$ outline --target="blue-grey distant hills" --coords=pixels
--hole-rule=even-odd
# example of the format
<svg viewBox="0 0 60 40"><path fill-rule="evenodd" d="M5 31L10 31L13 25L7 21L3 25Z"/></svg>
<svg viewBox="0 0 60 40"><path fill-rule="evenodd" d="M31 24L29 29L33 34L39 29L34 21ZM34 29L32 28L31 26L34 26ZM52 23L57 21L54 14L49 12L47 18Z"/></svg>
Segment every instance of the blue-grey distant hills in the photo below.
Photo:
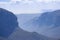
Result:
<svg viewBox="0 0 60 40"><path fill-rule="evenodd" d="M36 16L22 24L21 28L22 27L22 29L27 30L27 31L34 31L38 33L47 36L47 37L56 38L58 39L60 38L60 10L52 11L52 12L46 12L39 15L39 14L37 16L33 15L34 16ZM27 17L26 18L23 16L23 18L28 19L29 17L27 18ZM27 15L27 14L24 14ZM19 16L18 19L19 19ZM31 16L30 17L31 17Z"/></svg>
<svg viewBox="0 0 60 40"><path fill-rule="evenodd" d="M51 26L53 23L54 27L53 25L54 29L55 27L59 27L60 25L60 10L56 10L56 11L43 13L39 18L39 19L36 20L37 24L38 22L40 26L47 25L47 26Z"/></svg>
<svg viewBox="0 0 60 40"><path fill-rule="evenodd" d="M9 11L2 8L0 8L0 40L58 40L56 39L47 37L43 35L41 35L35 32L28 32L20 28L19 27L18 25L16 16L11 12L9 12Z"/></svg>

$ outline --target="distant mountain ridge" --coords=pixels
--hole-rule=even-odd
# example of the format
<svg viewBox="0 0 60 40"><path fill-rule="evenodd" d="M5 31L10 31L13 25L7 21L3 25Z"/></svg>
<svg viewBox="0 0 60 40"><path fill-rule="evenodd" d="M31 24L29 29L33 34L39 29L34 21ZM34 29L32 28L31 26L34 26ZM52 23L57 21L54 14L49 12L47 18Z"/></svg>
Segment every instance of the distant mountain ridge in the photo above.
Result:
<svg viewBox="0 0 60 40"><path fill-rule="evenodd" d="M28 32L18 27L17 17L11 12L10 12L7 10L0 8L0 17L1 15L0 20L0 40L58 40L56 39L47 37L43 35L39 34L35 32ZM5 38L7 39L4 39Z"/></svg>
<svg viewBox="0 0 60 40"><path fill-rule="evenodd" d="M43 25L44 24L49 26L50 25L54 24L55 26L53 27L57 26L55 27L60 26L60 20L59 22L60 18L60 10L55 10L57 11L49 12L45 13L41 15L37 21L38 23L39 21L39 25Z"/></svg>
<svg viewBox="0 0 60 40"><path fill-rule="evenodd" d="M33 31L31 30L38 32L39 34L43 34L43 35L53 38L55 38L59 39L60 37L60 30L59 32L60 28L60 10L54 10L56 11L42 13L41 15L28 21L24 24L22 25L23 29L29 31ZM23 18L24 18L24 17L23 16Z"/></svg>

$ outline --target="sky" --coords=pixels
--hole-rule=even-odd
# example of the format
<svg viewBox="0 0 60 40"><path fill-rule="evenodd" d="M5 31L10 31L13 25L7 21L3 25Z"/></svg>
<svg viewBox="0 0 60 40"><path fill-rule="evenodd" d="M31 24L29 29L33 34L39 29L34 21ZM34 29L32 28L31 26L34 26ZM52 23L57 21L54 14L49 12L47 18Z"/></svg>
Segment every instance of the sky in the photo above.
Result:
<svg viewBox="0 0 60 40"><path fill-rule="evenodd" d="M0 8L3 8L8 10L14 13L15 14L33 14L40 13L44 12L57 10L60 9L60 5L59 7L60 3L60 0L0 0Z"/></svg>

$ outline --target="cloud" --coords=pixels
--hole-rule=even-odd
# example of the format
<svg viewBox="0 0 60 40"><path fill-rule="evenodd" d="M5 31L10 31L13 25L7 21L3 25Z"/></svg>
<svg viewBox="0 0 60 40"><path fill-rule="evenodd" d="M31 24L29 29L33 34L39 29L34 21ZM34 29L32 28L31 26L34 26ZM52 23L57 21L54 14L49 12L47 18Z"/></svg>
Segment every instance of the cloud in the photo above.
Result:
<svg viewBox="0 0 60 40"><path fill-rule="evenodd" d="M39 13L49 11L60 9L59 3L60 5L60 3L56 2L46 2L48 3L42 2L37 2L38 0L29 1L29 0L24 1L20 0L12 0L8 2L0 2L0 7L3 8L7 9L7 10L11 11L16 14L19 13L17 14L24 13L30 13L28 14L33 13Z"/></svg>
<svg viewBox="0 0 60 40"><path fill-rule="evenodd" d="M0 2L9 2L11 0L0 0Z"/></svg>
<svg viewBox="0 0 60 40"><path fill-rule="evenodd" d="M0 2L0 6L1 8L4 8L15 13L16 15L17 13L39 13L38 9L39 10L39 8L36 6L36 4L33 4L33 5L28 3L19 3L18 5L17 3L14 2L18 0L13 0L9 2ZM18 1L19 1L19 0ZM35 6L35 7L34 7Z"/></svg>
<svg viewBox="0 0 60 40"><path fill-rule="evenodd" d="M16 3L18 1L19 2L23 0L11 0L10 2Z"/></svg>

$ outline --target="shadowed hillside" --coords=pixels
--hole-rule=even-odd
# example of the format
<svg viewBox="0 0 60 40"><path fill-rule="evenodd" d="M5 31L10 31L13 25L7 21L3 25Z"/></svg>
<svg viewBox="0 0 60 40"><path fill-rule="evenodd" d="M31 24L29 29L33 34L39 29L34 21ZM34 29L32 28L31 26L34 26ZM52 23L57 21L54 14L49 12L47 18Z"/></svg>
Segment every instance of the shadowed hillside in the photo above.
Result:
<svg viewBox="0 0 60 40"><path fill-rule="evenodd" d="M22 26L23 28L22 29L29 31L34 31L40 34L44 35L48 37L60 39L60 30L59 32L60 28L60 10L55 10L57 11L47 12L43 13L39 16L38 17L34 17L34 18L28 21L24 24Z"/></svg>
<svg viewBox="0 0 60 40"><path fill-rule="evenodd" d="M18 24L17 23L17 19L15 15L13 13L6 10L2 8L0 8L0 36L3 37L8 37L13 31L17 26Z"/></svg>

